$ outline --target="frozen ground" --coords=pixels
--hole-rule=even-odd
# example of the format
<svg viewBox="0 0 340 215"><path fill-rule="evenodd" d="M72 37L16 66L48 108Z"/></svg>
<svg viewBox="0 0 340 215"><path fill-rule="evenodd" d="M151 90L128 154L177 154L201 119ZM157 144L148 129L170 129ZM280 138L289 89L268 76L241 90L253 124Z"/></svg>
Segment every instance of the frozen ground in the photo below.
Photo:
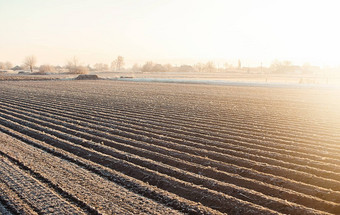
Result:
<svg viewBox="0 0 340 215"><path fill-rule="evenodd" d="M106 81L71 81L4 81L0 83L0 201L4 208L14 214L71 213L82 214L221 214L340 214L340 114L340 93L326 89L305 88L259 87L197 84Z"/></svg>
<svg viewBox="0 0 340 215"><path fill-rule="evenodd" d="M260 74L241 72L235 72L223 73L219 72L211 73L186 72L182 73L174 72L154 72L150 73L134 72L103 72L95 73L93 72L89 74L96 74L101 78L111 80L116 80L140 82L156 82L179 83L189 83L200 84L221 85L248 86L289 87L319 87L340 88L340 76L334 76L327 77L320 75L310 75L294 74L290 75L278 74ZM48 79L71 80L77 77L77 75L62 74L42 75L21 75L12 74L8 75L0 75L0 80L10 79L11 80L21 80L30 79L34 80L43 79Z"/></svg>

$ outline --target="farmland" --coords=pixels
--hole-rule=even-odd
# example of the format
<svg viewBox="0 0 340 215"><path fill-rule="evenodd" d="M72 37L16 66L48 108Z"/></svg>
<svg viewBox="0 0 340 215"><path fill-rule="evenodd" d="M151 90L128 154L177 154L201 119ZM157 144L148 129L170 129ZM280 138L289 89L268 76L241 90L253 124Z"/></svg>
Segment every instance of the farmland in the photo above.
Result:
<svg viewBox="0 0 340 215"><path fill-rule="evenodd" d="M102 80L94 81L0 81L0 214L36 214L49 213L72 214L217 214L340 214L340 93L331 89L229 86L165 83L139 83Z"/></svg>

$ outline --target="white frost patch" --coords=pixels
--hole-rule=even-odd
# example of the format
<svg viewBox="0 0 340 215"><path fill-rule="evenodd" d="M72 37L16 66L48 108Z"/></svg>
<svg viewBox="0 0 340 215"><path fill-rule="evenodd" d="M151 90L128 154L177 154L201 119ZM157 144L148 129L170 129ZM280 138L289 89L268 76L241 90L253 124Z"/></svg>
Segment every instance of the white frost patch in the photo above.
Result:
<svg viewBox="0 0 340 215"><path fill-rule="evenodd" d="M286 83L280 83L258 82L242 82L223 80L216 80L194 79L176 79L154 78L118 78L120 79L115 78L109 80L113 80L125 81L136 82L148 82L169 83L174 83L201 84L216 85L237 86L242 86L263 87L268 87L289 88L316 88L335 89L340 90L340 86L336 85L313 84L308 84Z"/></svg>

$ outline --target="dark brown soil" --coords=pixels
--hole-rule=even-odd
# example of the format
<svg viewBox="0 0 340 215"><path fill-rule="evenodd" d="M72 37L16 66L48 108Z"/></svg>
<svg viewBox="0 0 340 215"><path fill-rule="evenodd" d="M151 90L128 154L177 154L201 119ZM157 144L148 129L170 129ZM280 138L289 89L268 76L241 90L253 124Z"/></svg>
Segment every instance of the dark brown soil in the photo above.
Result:
<svg viewBox="0 0 340 215"><path fill-rule="evenodd" d="M0 137L0 157L6 165L12 166L17 171L24 171L27 176L41 184L44 191L36 191L42 196L50 189L64 202L81 213L137 213L250 214L317 214L340 214L340 135L339 93L329 90L218 86L173 84L139 83L104 81L85 81L25 82L3 82L0 86L0 130L5 134ZM3 203L8 211L20 208L19 203L13 203L16 195L9 193ZM36 202L29 202L20 207L39 212L45 210ZM3 178L1 182L15 193L19 193ZM125 201L119 201L124 196Z"/></svg>
<svg viewBox="0 0 340 215"><path fill-rule="evenodd" d="M79 75L74 79L79 80L97 80L100 78L96 75L87 75L81 74L83 75Z"/></svg>

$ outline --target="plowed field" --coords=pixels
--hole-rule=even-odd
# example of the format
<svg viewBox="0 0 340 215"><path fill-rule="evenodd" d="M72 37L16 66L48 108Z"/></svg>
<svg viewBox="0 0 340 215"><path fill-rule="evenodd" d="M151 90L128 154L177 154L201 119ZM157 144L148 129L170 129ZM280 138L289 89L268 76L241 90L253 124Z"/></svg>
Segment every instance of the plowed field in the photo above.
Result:
<svg viewBox="0 0 340 215"><path fill-rule="evenodd" d="M325 89L223 86L155 83L137 83L113 81L2 81L0 85L0 213L9 214L178 214L186 213L197 214L340 214L340 92Z"/></svg>

